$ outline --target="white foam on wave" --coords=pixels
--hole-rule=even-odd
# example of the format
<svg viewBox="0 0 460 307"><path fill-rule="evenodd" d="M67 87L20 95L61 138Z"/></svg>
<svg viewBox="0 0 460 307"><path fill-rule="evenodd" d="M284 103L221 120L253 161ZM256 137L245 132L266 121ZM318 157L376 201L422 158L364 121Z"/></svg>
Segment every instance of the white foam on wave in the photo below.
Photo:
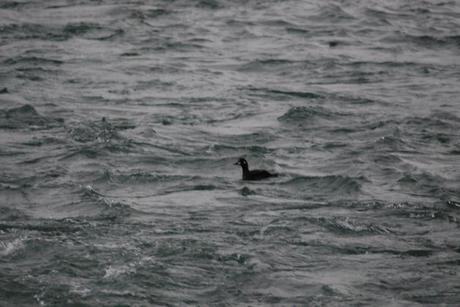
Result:
<svg viewBox="0 0 460 307"><path fill-rule="evenodd" d="M110 265L105 269L105 273L104 278L115 278L123 274L127 274L132 273L136 271L136 268L131 264L127 264L129 265Z"/></svg>
<svg viewBox="0 0 460 307"><path fill-rule="evenodd" d="M5 256L9 255L22 248L23 248L24 245L23 240L22 238L18 238L10 242L0 241L0 256Z"/></svg>

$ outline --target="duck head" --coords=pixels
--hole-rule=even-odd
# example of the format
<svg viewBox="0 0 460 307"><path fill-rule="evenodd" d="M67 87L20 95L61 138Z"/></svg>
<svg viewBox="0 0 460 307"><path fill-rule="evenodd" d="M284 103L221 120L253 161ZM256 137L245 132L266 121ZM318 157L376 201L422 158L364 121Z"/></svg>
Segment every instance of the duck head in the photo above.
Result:
<svg viewBox="0 0 460 307"><path fill-rule="evenodd" d="M243 168L248 168L248 164L246 160L244 158L240 158L236 163L233 164L235 165L239 165Z"/></svg>

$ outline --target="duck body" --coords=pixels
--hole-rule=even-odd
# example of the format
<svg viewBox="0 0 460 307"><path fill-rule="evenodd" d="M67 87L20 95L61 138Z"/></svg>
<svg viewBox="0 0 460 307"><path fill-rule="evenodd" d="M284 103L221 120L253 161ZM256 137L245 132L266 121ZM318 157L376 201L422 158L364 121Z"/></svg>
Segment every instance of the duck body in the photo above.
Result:
<svg viewBox="0 0 460 307"><path fill-rule="evenodd" d="M276 177L279 175L277 174L271 173L265 170L249 170L249 167L247 162L244 158L240 158L235 164L236 165L240 165L242 168L242 179L245 180L260 180L272 177Z"/></svg>

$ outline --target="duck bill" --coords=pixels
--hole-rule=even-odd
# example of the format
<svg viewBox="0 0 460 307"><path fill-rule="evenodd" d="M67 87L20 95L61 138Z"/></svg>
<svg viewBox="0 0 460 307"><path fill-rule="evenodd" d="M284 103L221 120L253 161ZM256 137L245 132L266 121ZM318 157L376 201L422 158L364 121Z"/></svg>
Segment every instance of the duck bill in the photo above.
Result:
<svg viewBox="0 0 460 307"><path fill-rule="evenodd" d="M236 162L236 163L233 164L235 165L241 165L240 162Z"/></svg>

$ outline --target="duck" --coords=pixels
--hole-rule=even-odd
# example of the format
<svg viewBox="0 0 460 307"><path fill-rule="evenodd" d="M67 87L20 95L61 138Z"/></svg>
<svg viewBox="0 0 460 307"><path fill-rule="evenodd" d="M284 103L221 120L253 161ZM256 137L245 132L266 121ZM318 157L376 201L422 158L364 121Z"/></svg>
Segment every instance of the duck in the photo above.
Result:
<svg viewBox="0 0 460 307"><path fill-rule="evenodd" d="M272 177L277 177L278 175L279 174L273 173L271 173L265 170L249 170L248 162L244 158L240 158L234 165L240 165L242 168L242 180L260 180Z"/></svg>

